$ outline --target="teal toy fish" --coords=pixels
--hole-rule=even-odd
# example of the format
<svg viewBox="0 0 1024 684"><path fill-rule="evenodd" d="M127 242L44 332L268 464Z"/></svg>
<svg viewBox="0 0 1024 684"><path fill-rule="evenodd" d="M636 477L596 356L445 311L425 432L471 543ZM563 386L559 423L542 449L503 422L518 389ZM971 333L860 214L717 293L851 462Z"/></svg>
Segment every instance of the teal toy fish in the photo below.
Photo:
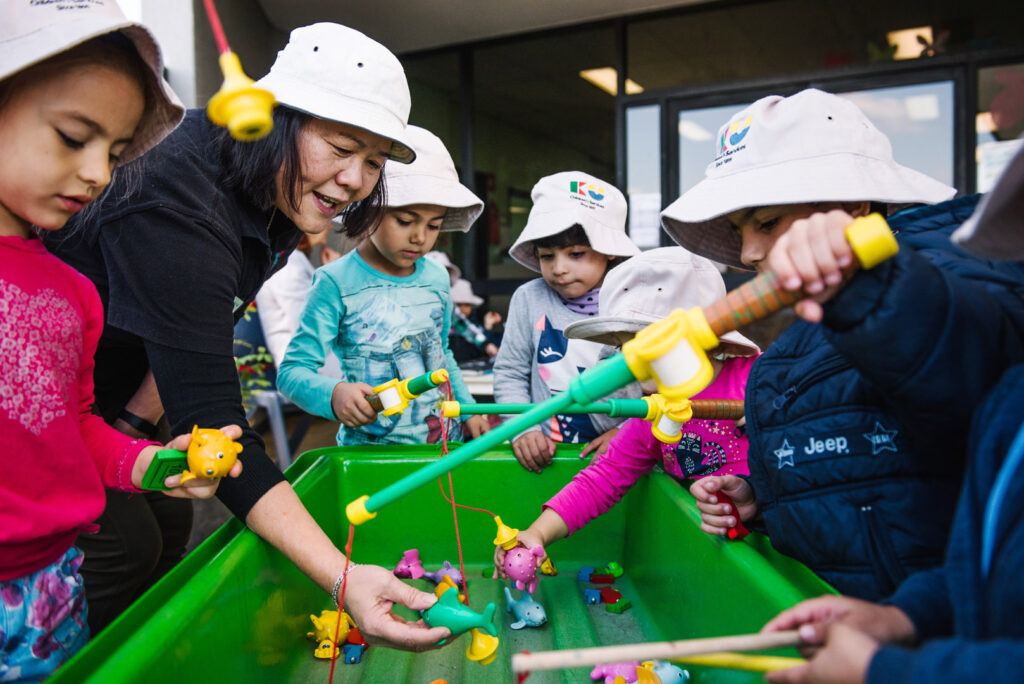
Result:
<svg viewBox="0 0 1024 684"><path fill-rule="evenodd" d="M483 630L492 636L497 637L497 630L493 622L495 611L495 603L488 603L483 612L479 614L458 601L458 591L446 591L433 606L420 612L426 624L432 627L444 626L450 629L453 638L475 627Z"/></svg>
<svg viewBox="0 0 1024 684"><path fill-rule="evenodd" d="M534 599L529 592L522 592L520 599L514 599L509 587L504 587L507 603L507 612L512 612L518 620L510 625L512 629L517 630L526 627L537 627L543 625L546 621L546 612L542 605Z"/></svg>

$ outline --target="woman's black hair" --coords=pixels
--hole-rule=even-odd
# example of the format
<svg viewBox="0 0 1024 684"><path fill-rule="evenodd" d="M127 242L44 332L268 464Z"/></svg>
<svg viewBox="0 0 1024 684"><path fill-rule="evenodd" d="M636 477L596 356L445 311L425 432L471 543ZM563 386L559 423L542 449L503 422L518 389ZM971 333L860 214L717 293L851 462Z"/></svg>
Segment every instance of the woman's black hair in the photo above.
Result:
<svg viewBox="0 0 1024 684"><path fill-rule="evenodd" d="M299 138L303 127L313 118L309 115L285 106L277 106L273 114L273 128L267 136L256 141L243 142L233 139L226 129L218 128L214 134L214 142L225 170L221 180L226 189L240 193L260 209L269 210L275 203L277 175L281 172L284 198L294 210L298 211L300 201L301 169ZM350 205L344 212L344 233L350 237L357 238L367 233L377 225L384 216L386 204L383 170L377 182L366 198Z"/></svg>
<svg viewBox="0 0 1024 684"><path fill-rule="evenodd" d="M579 223L574 225L554 235L548 236L531 241L536 254L536 248L563 249L571 246L580 245L591 247L590 242L583 228Z"/></svg>

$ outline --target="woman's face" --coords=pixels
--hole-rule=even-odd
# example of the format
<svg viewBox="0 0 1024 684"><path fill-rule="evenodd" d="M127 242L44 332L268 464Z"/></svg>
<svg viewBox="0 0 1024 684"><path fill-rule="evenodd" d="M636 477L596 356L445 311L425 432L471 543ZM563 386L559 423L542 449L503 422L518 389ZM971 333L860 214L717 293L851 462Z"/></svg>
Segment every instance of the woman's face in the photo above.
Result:
<svg viewBox="0 0 1024 684"><path fill-rule="evenodd" d="M370 132L340 123L312 118L301 129L298 142L300 165L299 187L297 191L298 209L293 208L282 191L282 170L278 174L275 205L305 233L321 233L332 226L332 220L352 203L366 198L378 181L391 148L391 141Z"/></svg>
<svg viewBox="0 0 1024 684"><path fill-rule="evenodd" d="M95 199L108 184L119 157L130 143L142 115L145 100L140 84L132 77L110 66L85 63L25 76L13 85L0 111L0 235L27 235L31 224L46 230L60 229L68 219Z"/></svg>

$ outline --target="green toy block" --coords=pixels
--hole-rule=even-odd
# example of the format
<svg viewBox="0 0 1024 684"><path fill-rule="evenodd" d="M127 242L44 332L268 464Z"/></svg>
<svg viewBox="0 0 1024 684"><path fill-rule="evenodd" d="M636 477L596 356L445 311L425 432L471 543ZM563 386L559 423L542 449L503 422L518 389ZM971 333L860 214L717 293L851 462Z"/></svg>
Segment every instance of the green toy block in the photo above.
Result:
<svg viewBox="0 0 1024 684"><path fill-rule="evenodd" d="M606 604L606 610L612 613L621 614L632 607L632 605L630 601L621 597L615 604Z"/></svg>

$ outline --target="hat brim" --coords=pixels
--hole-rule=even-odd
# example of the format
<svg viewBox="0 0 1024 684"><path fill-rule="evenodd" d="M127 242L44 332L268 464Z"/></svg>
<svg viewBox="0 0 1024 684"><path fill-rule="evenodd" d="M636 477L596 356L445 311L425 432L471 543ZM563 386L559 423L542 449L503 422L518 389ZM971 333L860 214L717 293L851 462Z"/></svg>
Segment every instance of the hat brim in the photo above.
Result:
<svg viewBox="0 0 1024 684"><path fill-rule="evenodd" d="M604 255L616 257L628 257L637 255L641 251L630 239L624 229L608 226L597 222L591 213L570 209L539 214L532 212L525 228L509 250L510 256L519 263L536 272L541 272L539 262L532 244L536 240L556 235L578 224L582 227L593 250Z"/></svg>
<svg viewBox="0 0 1024 684"><path fill-rule="evenodd" d="M388 159L407 164L415 160L416 155L405 133L406 123L384 107L362 100L349 97L288 73L276 73L272 71L254 83L256 87L268 89L279 103L317 118L353 126L392 141L392 147Z"/></svg>
<svg viewBox="0 0 1024 684"><path fill-rule="evenodd" d="M912 169L869 157L847 153L839 153L760 166L721 177L706 178L669 205L661 214L663 228L677 244L706 258L738 268L749 270L740 259L742 241L739 233L725 217L732 212L753 207L835 201L874 201L888 203L937 203L952 198L957 190Z"/></svg>
<svg viewBox="0 0 1024 684"><path fill-rule="evenodd" d="M608 345L619 347L632 339L641 330L660 319L645 319L609 316L607 317L597 316L573 322L562 331L565 337L573 339L581 339ZM731 331L721 335L718 349L734 356L748 357L760 354L760 349L755 343L736 331Z"/></svg>
<svg viewBox="0 0 1024 684"><path fill-rule="evenodd" d="M147 105L130 143L121 155L119 163L123 164L140 156L157 144L172 131L184 117L185 109L180 100L163 77L163 62L160 49L153 34L144 26L121 17L115 17L109 14L95 14L68 21L55 22L27 35L18 37L0 45L5 56L0 59L0 80L6 79L53 56L93 39L111 33L120 32L132 42L146 66ZM69 39L69 32L75 37Z"/></svg>
<svg viewBox="0 0 1024 684"><path fill-rule="evenodd" d="M1024 260L1024 141L1020 149L1003 171L994 187L982 200L970 218L961 225L951 236L952 240L966 250L979 256L995 260Z"/></svg>
<svg viewBox="0 0 1024 684"><path fill-rule="evenodd" d="M473 193L458 181L443 179L433 175L400 173L400 175L385 175L388 207L398 207L419 204L437 205L447 209L441 228L442 232L467 232L483 211L483 202Z"/></svg>

